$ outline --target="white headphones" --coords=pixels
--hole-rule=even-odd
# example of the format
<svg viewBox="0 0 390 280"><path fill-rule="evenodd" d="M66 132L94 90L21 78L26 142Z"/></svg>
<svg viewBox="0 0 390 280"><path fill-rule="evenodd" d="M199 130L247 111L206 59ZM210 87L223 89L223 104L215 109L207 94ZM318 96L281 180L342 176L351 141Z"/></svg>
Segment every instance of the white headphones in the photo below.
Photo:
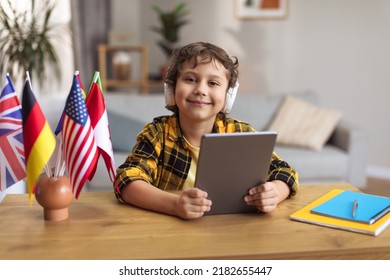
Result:
<svg viewBox="0 0 390 280"><path fill-rule="evenodd" d="M167 83L164 82L164 94L165 98L166 106L174 106L175 104L174 92L172 87Z"/></svg>
<svg viewBox="0 0 390 280"><path fill-rule="evenodd" d="M237 79L235 86L232 88L231 86L227 92L223 109L220 111L226 114L230 113L231 110L233 106L237 93L239 86L238 80ZM172 88L169 84L165 83L164 84L164 94L165 98L166 106L174 106L175 102L174 93Z"/></svg>

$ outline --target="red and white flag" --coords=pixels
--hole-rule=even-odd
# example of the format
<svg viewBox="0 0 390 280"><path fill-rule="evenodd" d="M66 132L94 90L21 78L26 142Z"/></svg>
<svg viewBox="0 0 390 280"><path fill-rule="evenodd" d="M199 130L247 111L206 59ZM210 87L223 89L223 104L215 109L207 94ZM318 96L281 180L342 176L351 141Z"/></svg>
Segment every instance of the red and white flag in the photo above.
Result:
<svg viewBox="0 0 390 280"><path fill-rule="evenodd" d="M114 182L116 174L114 158L108 119L105 102L100 84L100 77L99 72L95 72L95 75L86 100L86 105L91 121L92 126L94 131L95 138L99 151L103 158L110 178L112 182Z"/></svg>

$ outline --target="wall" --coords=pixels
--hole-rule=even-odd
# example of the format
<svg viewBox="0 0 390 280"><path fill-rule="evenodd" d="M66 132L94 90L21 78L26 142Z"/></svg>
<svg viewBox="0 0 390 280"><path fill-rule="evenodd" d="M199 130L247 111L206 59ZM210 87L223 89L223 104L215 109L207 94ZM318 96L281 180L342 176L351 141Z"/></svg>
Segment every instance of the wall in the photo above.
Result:
<svg viewBox="0 0 390 280"><path fill-rule="evenodd" d="M240 88L241 95L251 91L274 93L309 89L318 92L324 105L342 110L345 118L354 121L370 132L370 148L369 161L372 168L370 172L386 173L390 178L390 149L386 148L390 140L390 131L384 123L390 118L390 112L387 108L390 103L390 57L387 53L390 49L390 1L350 0L329 1L323 0L289 0L289 17L285 20L266 20L240 21L234 17L234 8L235 0L199 0L187 1L190 12L189 18L190 24L181 28L182 44L197 41L208 41L224 47L229 53L238 57L241 65ZM180 0L129 0L113 0L112 5L112 25L114 30L127 31L131 34L135 44L144 43L150 45L150 70L156 72L165 61L165 57L156 44L159 36L150 30L150 26L158 24L157 17L150 7L156 3L163 9L172 9ZM49 88L42 89L45 95L55 91L67 96L74 68L73 63L69 32L61 40L62 49L59 56L63 70L63 78L60 85L52 83ZM54 19L61 24L69 22L70 18L68 0L62 0L57 3ZM25 0L18 0L18 4L25 6ZM20 82L16 87L21 88Z"/></svg>
<svg viewBox="0 0 390 280"><path fill-rule="evenodd" d="M197 41L209 41L226 49L230 54L238 57L241 65L241 93L256 91L269 94L309 89L318 93L324 106L335 108L342 110L345 118L354 122L365 128L370 134L370 142L369 155L370 171L390 178L390 151L387 147L390 142L390 130L386 124L390 117L388 106L390 102L390 58L388 54L390 47L390 1L350 0L329 1L325 0L289 0L289 17L285 20L264 20L240 21L234 17L234 0L199 0L186 1L191 12L189 16L191 23L182 28L182 44ZM121 8L139 5L139 19L138 32L139 42L150 45L150 69L156 71L165 61L164 56L155 43L159 36L150 30L150 26L157 24L157 17L150 7L154 3L165 9L171 8L181 1L175 0L157 1L159 0L130 1L116 0L113 5L120 2ZM115 23L119 25L121 21L117 16Z"/></svg>

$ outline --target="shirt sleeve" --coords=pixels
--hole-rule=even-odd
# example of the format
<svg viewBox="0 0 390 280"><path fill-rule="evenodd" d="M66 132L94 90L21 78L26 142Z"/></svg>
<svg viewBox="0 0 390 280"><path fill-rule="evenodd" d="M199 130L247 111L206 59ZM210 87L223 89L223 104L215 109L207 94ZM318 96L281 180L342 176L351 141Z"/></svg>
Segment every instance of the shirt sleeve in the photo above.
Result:
<svg viewBox="0 0 390 280"><path fill-rule="evenodd" d="M290 190L289 198L290 197L295 196L297 192L299 187L298 174L296 170L292 167L285 161L283 160L274 152L272 155L269 173L268 174L268 179L267 181L279 180L284 182L289 186Z"/></svg>
<svg viewBox="0 0 390 280"><path fill-rule="evenodd" d="M151 130L149 126L139 133L137 137L137 142L131 153L126 159L124 163L117 168L117 173L114 190L116 197L123 202L121 195L121 190L130 183L137 180L142 180L152 184L156 176L157 164L159 155L158 152L158 147L162 147L156 143L157 141L156 134Z"/></svg>

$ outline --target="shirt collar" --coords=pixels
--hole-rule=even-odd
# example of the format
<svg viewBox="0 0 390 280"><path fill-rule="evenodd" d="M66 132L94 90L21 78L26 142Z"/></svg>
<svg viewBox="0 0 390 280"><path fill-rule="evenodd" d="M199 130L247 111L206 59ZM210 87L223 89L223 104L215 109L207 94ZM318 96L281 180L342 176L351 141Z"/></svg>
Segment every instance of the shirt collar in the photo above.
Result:
<svg viewBox="0 0 390 280"><path fill-rule="evenodd" d="M179 141L185 142L181 139L183 139L182 131L181 131L179 123L179 120L176 114L175 114L171 116L168 121L168 138L173 141L175 142L181 140Z"/></svg>
<svg viewBox="0 0 390 280"><path fill-rule="evenodd" d="M175 142L180 141L186 148L186 143L185 143L181 129L180 130L179 120L178 116L175 114L170 117L167 124L169 124L168 137L171 140ZM225 133L226 131L226 125L222 118L217 117L213 127L213 133Z"/></svg>

